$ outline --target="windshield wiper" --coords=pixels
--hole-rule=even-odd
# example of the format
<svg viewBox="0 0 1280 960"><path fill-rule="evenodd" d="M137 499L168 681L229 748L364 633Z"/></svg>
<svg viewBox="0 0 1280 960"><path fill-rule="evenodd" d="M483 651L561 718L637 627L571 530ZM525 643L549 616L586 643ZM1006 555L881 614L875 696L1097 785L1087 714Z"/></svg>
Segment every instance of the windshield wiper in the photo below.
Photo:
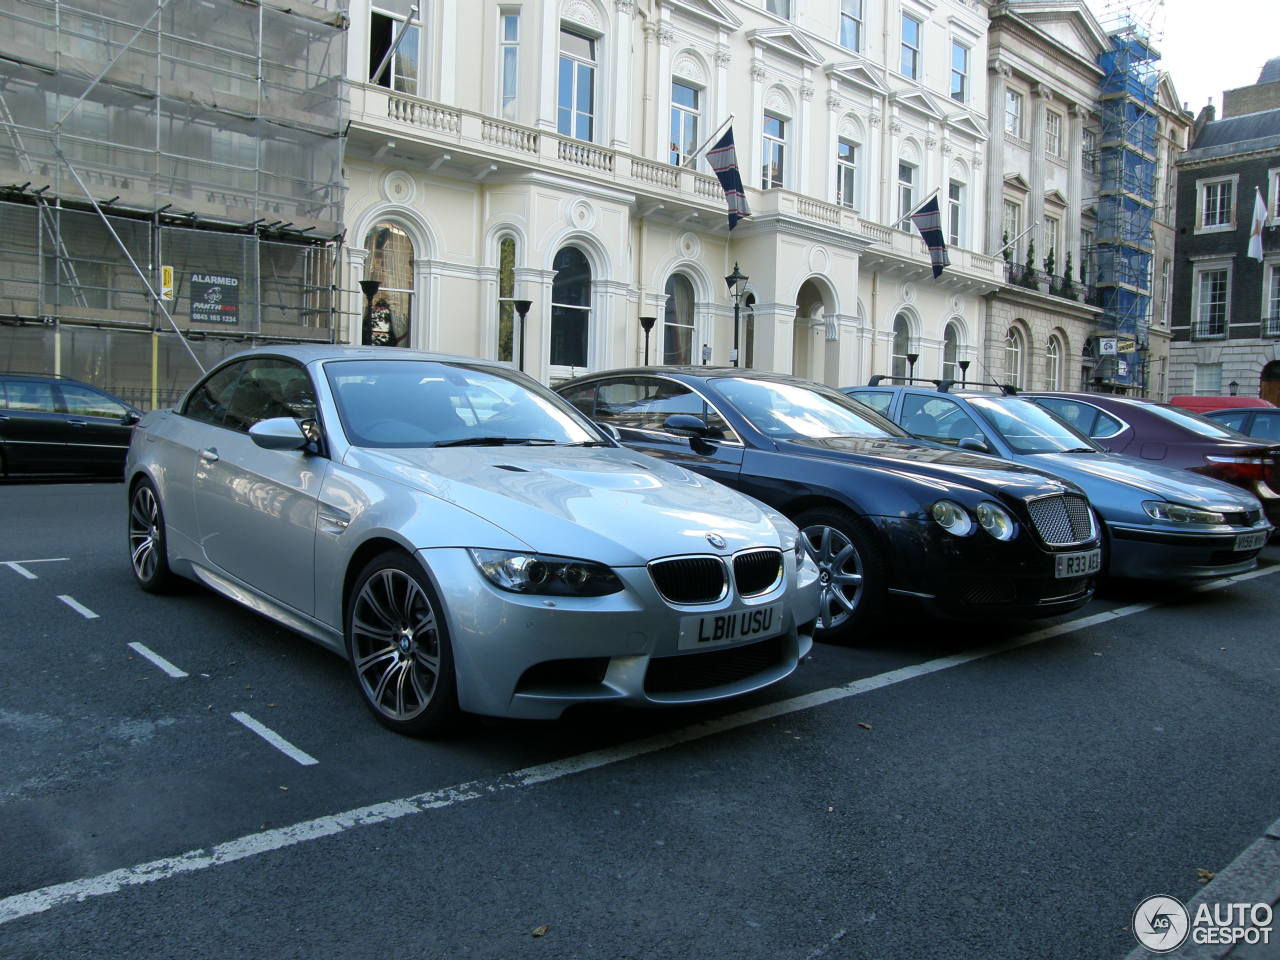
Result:
<svg viewBox="0 0 1280 960"><path fill-rule="evenodd" d="M431 445L437 447L473 446L537 445L555 445L556 441L543 438L526 438L495 436L478 436L439 442Z"/></svg>
<svg viewBox="0 0 1280 960"><path fill-rule="evenodd" d="M594 440L588 440L590 441L573 442L564 444L565 446L578 447L609 447L614 445L606 441Z"/></svg>

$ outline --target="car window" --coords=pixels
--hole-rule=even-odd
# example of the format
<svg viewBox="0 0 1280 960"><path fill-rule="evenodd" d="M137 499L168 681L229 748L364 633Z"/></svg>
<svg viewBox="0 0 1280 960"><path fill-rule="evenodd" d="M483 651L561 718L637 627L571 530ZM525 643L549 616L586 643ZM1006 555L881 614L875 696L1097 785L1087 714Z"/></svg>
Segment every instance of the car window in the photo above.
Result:
<svg viewBox="0 0 1280 960"><path fill-rule="evenodd" d="M1248 432L1249 436L1257 437L1275 441L1280 439L1280 416L1270 413L1257 411Z"/></svg>
<svg viewBox="0 0 1280 960"><path fill-rule="evenodd" d="M839 392L817 384L807 385L735 377L716 380L716 388L757 430L771 437L782 439L855 437L860 438L900 438L906 436L899 427L874 411Z"/></svg>
<svg viewBox="0 0 1280 960"><path fill-rule="evenodd" d="M1243 436L1239 431L1203 416L1170 405L1150 403L1143 406L1145 410L1201 436L1217 439L1237 439Z"/></svg>
<svg viewBox="0 0 1280 960"><path fill-rule="evenodd" d="M1126 428L1123 422L1090 404L1061 398L1045 397L1029 398L1049 410L1076 430L1088 437L1099 439L1113 437Z"/></svg>
<svg viewBox="0 0 1280 960"><path fill-rule="evenodd" d="M353 444L367 447L402 448L455 445L497 445L503 443L587 444L601 442L599 434L556 395L524 377L505 370L456 362L382 359L329 361L324 368L335 398L344 432Z"/></svg>
<svg viewBox="0 0 1280 960"><path fill-rule="evenodd" d="M1230 427L1237 430L1243 430L1243 423L1248 416L1248 412L1237 412L1226 414L1215 414L1210 418L1225 424Z"/></svg>
<svg viewBox="0 0 1280 960"><path fill-rule="evenodd" d="M908 393L904 396L900 425L916 436L952 445L958 445L961 440L973 439L990 445L990 440L974 418L954 399L941 396Z"/></svg>
<svg viewBox="0 0 1280 960"><path fill-rule="evenodd" d="M699 393L682 383L664 378L642 377L629 377L597 384L594 419L622 428L667 433L664 422L673 414L684 414L700 418L717 438L737 439L724 417Z"/></svg>
<svg viewBox="0 0 1280 960"><path fill-rule="evenodd" d="M887 416L892 402L892 393L888 392L866 391L843 391L849 396L870 406L877 411Z"/></svg>
<svg viewBox="0 0 1280 960"><path fill-rule="evenodd" d="M593 382L561 393L564 398L583 414L594 419L596 402L597 384Z"/></svg>
<svg viewBox="0 0 1280 960"><path fill-rule="evenodd" d="M241 365L241 374L235 385L226 409L224 426L243 432L262 420L283 417L310 419L315 417L315 396L305 370L293 362L277 358L250 358Z"/></svg>
<svg viewBox="0 0 1280 960"><path fill-rule="evenodd" d="M1016 454L1030 454L1096 450L1097 446L1085 436L1044 408L1020 398L1010 397L972 397L970 403L983 414L990 425L1005 441Z"/></svg>
<svg viewBox="0 0 1280 960"><path fill-rule="evenodd" d="M128 409L122 404L88 388L69 384L58 384L68 413L79 416L96 417L123 420Z"/></svg>
<svg viewBox="0 0 1280 960"><path fill-rule="evenodd" d="M47 382L12 380L4 382L3 388L6 400L5 406L10 410L49 413L59 412L51 384Z"/></svg>
<svg viewBox="0 0 1280 960"><path fill-rule="evenodd" d="M184 403L181 414L189 418L219 426L223 425L234 386L239 377L244 366L249 361L241 361L220 369L207 377L194 388Z"/></svg>

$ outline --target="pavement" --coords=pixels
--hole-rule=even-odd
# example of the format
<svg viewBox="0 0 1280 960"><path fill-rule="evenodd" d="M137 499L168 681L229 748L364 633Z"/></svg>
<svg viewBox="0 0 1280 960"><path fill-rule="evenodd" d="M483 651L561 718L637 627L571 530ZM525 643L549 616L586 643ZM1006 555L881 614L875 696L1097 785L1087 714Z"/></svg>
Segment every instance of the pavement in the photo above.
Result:
<svg viewBox="0 0 1280 960"><path fill-rule="evenodd" d="M1126 960L1145 960L1154 956L1168 957L1172 960L1280 960L1280 893L1280 820L1276 820L1261 837L1247 848L1225 868L1217 872L1201 892L1186 904L1189 915L1194 918L1201 904L1208 904L1211 911L1218 905L1263 903L1271 904L1273 919L1265 943L1260 930L1258 942L1250 943L1243 941L1228 945L1224 944L1195 943L1193 934L1175 952L1157 953L1140 946L1127 955Z"/></svg>

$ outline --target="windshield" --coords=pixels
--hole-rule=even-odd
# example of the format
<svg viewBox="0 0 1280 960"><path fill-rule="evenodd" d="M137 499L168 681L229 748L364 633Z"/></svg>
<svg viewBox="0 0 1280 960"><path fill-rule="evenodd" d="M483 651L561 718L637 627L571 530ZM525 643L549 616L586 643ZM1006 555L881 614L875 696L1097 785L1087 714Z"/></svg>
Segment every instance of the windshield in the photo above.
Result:
<svg viewBox="0 0 1280 960"><path fill-rule="evenodd" d="M324 365L345 432L353 445L398 448L471 445L542 444L605 444L600 435L565 402L541 386L513 373L456 362L387 359L332 361Z"/></svg>
<svg viewBox="0 0 1280 960"><path fill-rule="evenodd" d="M1099 449L1094 443L1046 410L1031 401L1014 397L988 398L971 397L968 402L983 413L991 427L1000 435L1015 453L1022 454L1055 453L1069 451L1094 451Z"/></svg>
<svg viewBox="0 0 1280 960"><path fill-rule="evenodd" d="M1217 439L1237 439L1245 437L1243 433L1216 421L1176 407L1160 404L1145 404L1144 409L1199 435Z"/></svg>
<svg viewBox="0 0 1280 960"><path fill-rule="evenodd" d="M726 378L713 381L719 391L753 427L769 437L783 439L850 437L883 439L907 437L905 432L866 406L836 391L817 385L803 385L742 378Z"/></svg>

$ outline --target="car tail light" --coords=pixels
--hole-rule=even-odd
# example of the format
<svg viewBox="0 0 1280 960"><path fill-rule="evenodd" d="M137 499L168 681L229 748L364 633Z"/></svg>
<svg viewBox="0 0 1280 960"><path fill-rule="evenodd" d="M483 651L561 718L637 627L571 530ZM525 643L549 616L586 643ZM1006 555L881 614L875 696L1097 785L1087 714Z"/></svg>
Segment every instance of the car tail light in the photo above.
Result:
<svg viewBox="0 0 1280 960"><path fill-rule="evenodd" d="M1193 469L1198 472L1250 490L1260 483L1270 484L1275 477L1277 468L1277 452L1270 449L1244 449L1231 454L1207 455L1205 465Z"/></svg>

